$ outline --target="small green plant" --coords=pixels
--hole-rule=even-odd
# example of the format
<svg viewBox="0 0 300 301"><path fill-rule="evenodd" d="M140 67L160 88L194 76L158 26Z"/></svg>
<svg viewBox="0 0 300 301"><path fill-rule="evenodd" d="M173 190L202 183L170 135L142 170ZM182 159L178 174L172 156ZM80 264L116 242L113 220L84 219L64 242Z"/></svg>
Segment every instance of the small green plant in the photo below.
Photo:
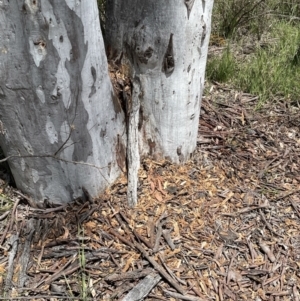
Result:
<svg viewBox="0 0 300 301"><path fill-rule="evenodd" d="M13 200L9 197L3 193L0 192L0 216L3 212L4 213L9 210L12 209L12 208L14 204Z"/></svg>

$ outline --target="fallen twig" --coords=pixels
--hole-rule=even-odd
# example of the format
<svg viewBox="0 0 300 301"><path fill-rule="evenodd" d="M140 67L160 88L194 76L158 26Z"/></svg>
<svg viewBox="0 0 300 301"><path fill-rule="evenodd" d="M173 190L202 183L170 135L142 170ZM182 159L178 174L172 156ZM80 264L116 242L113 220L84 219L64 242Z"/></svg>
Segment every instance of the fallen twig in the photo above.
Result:
<svg viewBox="0 0 300 301"><path fill-rule="evenodd" d="M173 280L168 274L153 258L149 256L142 246L136 242L134 242L135 247L139 250L142 254L151 264L159 273L162 276L168 281L170 285L174 287L177 291L184 295L185 293L184 289Z"/></svg>
<svg viewBox="0 0 300 301"><path fill-rule="evenodd" d="M158 254L158 256L162 264L167 271L174 280L176 280L183 285L185 285L186 287L187 283L186 282L182 280L174 274L164 261L160 254Z"/></svg>
<svg viewBox="0 0 300 301"><path fill-rule="evenodd" d="M264 243L261 241L259 241L259 245L260 247L263 251L268 257L271 262L275 262L276 260L276 259L270 248Z"/></svg>
<svg viewBox="0 0 300 301"><path fill-rule="evenodd" d="M12 211L11 215L11 219L9 223L7 223L7 225L3 233L0 241L0 245L2 245L5 239L8 232L12 227L14 220L15 211L19 202L19 200L17 200L14 205Z"/></svg>
<svg viewBox="0 0 300 301"><path fill-rule="evenodd" d="M171 250L175 250L175 246L173 242L170 234L170 230L165 229L165 230L162 231L162 234L164 238L168 244L171 249Z"/></svg>
<svg viewBox="0 0 300 301"><path fill-rule="evenodd" d="M128 272L120 274L112 274L105 278L106 281L116 282L117 281L125 281L137 279L142 278L147 276L151 273L153 273L153 269L147 268L145 269L141 269Z"/></svg>
<svg viewBox="0 0 300 301"><path fill-rule="evenodd" d="M274 200L277 201L287 197L298 192L300 192L300 189L295 189L297 190L293 190L282 195L276 198L278 199Z"/></svg>
<svg viewBox="0 0 300 301"><path fill-rule="evenodd" d="M291 200L290 201L290 202L292 206L299 218L300 218L300 213L298 209L296 204Z"/></svg>
<svg viewBox="0 0 300 301"><path fill-rule="evenodd" d="M10 210L7 211L0 216L0 221L4 220L9 214L10 212Z"/></svg>
<svg viewBox="0 0 300 301"><path fill-rule="evenodd" d="M283 238L284 237L272 229L272 227L268 221L267 221L265 216L261 209L260 208L259 213L262 219L266 225L266 226L271 233L273 233L273 234Z"/></svg>

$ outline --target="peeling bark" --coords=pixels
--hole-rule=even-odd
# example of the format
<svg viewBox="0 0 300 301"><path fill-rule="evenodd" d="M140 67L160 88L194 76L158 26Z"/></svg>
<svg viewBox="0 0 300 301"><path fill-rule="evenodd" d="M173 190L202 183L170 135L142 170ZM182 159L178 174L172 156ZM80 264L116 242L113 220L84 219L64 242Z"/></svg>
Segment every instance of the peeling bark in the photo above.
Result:
<svg viewBox="0 0 300 301"><path fill-rule="evenodd" d="M122 64L129 65L131 69L131 74L139 79L142 96L141 101L139 128L139 147L141 155L151 155L157 158L165 158L178 163L186 161L194 150L196 145L199 117L207 56L213 0L151 0L109 0L107 4L106 39L106 44L108 52L114 59L121 58Z"/></svg>
<svg viewBox="0 0 300 301"><path fill-rule="evenodd" d="M108 75L107 64L100 27L96 1L48 0L36 0L14 1L2 0L0 4L0 121L1 127L0 144L6 156L14 155L26 157L10 159L9 164L18 187L39 202L46 200L57 203L67 202L81 195L83 186L88 190L92 197L96 197L107 185L116 179L121 171L116 157L121 160L121 147L126 141L124 133L124 115L119 104L113 97L113 90Z"/></svg>
<svg viewBox="0 0 300 301"><path fill-rule="evenodd" d="M138 176L138 170L140 166L140 160L138 138L138 128L140 105L140 84L138 80L134 79L132 83L133 85L133 90L131 102L128 107L128 132L127 149L127 153L128 173L127 171L128 179L127 198L129 206L134 207L137 203L137 198Z"/></svg>

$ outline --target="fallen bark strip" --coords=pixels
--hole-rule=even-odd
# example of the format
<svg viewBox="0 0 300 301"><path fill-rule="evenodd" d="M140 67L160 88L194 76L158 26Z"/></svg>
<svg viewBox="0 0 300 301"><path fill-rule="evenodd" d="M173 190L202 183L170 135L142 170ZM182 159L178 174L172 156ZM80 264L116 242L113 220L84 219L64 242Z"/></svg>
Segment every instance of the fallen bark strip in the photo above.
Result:
<svg viewBox="0 0 300 301"><path fill-rule="evenodd" d="M150 274L147 276L134 287L122 300L123 301L136 301L143 300L151 291L158 283L161 279L161 276L156 274L154 275Z"/></svg>
<svg viewBox="0 0 300 301"><path fill-rule="evenodd" d="M139 119L140 99L139 99L141 91L140 90L140 84L137 78L134 78L132 82L133 86L132 97L128 104L127 109L127 163L128 167L127 176L128 177L127 196L128 206L132 207L136 206L137 202L138 171L140 164L140 160L138 140L138 127Z"/></svg>
<svg viewBox="0 0 300 301"><path fill-rule="evenodd" d="M11 283L13 275L14 265L13 266L15 256L16 256L18 244L19 237L17 233L16 235L12 235L10 238L10 243L12 247L10 252L9 255L8 263L7 274L5 284L5 291L9 290L11 287Z"/></svg>
<svg viewBox="0 0 300 301"><path fill-rule="evenodd" d="M19 275L18 284L21 289L24 285L27 278L27 277L26 273L28 264L30 257L30 250L31 244L33 237L34 232L35 234L35 228L33 228L27 237L25 242L23 251L19 261L20 269L21 269Z"/></svg>

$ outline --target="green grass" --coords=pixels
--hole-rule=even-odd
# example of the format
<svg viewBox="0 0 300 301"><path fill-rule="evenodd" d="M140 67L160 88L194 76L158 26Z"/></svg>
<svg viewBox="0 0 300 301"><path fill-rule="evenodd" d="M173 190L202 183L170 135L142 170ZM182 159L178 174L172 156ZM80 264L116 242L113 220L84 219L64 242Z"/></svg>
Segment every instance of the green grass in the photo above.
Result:
<svg viewBox="0 0 300 301"><path fill-rule="evenodd" d="M215 57L209 60L207 64L207 79L212 80L221 81L230 83L237 88L260 97L260 101L264 102L268 100L283 99L288 101L297 102L300 94L299 82L300 80L300 25L284 21L277 20L270 29L268 33L269 43L266 48L257 47L252 54L247 57L246 61L244 57L240 58L238 56L234 57L233 52L233 45L225 50L221 57Z"/></svg>
<svg viewBox="0 0 300 301"><path fill-rule="evenodd" d="M260 102L279 100L284 101L289 101L298 105L300 90L299 82L300 78L300 0L215 0L212 21L212 38L225 38L228 45L221 55L214 55L208 59L206 73L207 79L228 83L245 92L260 96ZM253 45L252 53L248 55L243 55L244 44ZM265 47L259 47L263 43Z"/></svg>
<svg viewBox="0 0 300 301"><path fill-rule="evenodd" d="M234 83L243 89L251 93L260 95L262 102L275 97L273 96L285 98L287 100L296 101L299 96L300 65L295 60L298 48L300 44L300 28L283 22L278 22L274 27L272 32L275 38L275 45L266 50L258 50L251 61L240 65L238 74L239 74L238 78L234 80Z"/></svg>
<svg viewBox="0 0 300 301"><path fill-rule="evenodd" d="M234 77L235 72L237 68L235 59L231 53L229 46L227 46L227 49L222 53L221 57L214 57L207 62L206 73L207 78L220 82L224 82L228 81L232 78Z"/></svg>
<svg viewBox="0 0 300 301"><path fill-rule="evenodd" d="M91 298L91 289L89 285L90 278L87 274L85 269L86 265L86 260L84 248L84 241L82 241L82 247L79 251L78 257L79 261L80 268L80 272L78 275L79 278L78 281L80 285L80 300L84 300L83 301L87 300ZM80 236L84 237L84 229L82 228L78 225L78 236Z"/></svg>

